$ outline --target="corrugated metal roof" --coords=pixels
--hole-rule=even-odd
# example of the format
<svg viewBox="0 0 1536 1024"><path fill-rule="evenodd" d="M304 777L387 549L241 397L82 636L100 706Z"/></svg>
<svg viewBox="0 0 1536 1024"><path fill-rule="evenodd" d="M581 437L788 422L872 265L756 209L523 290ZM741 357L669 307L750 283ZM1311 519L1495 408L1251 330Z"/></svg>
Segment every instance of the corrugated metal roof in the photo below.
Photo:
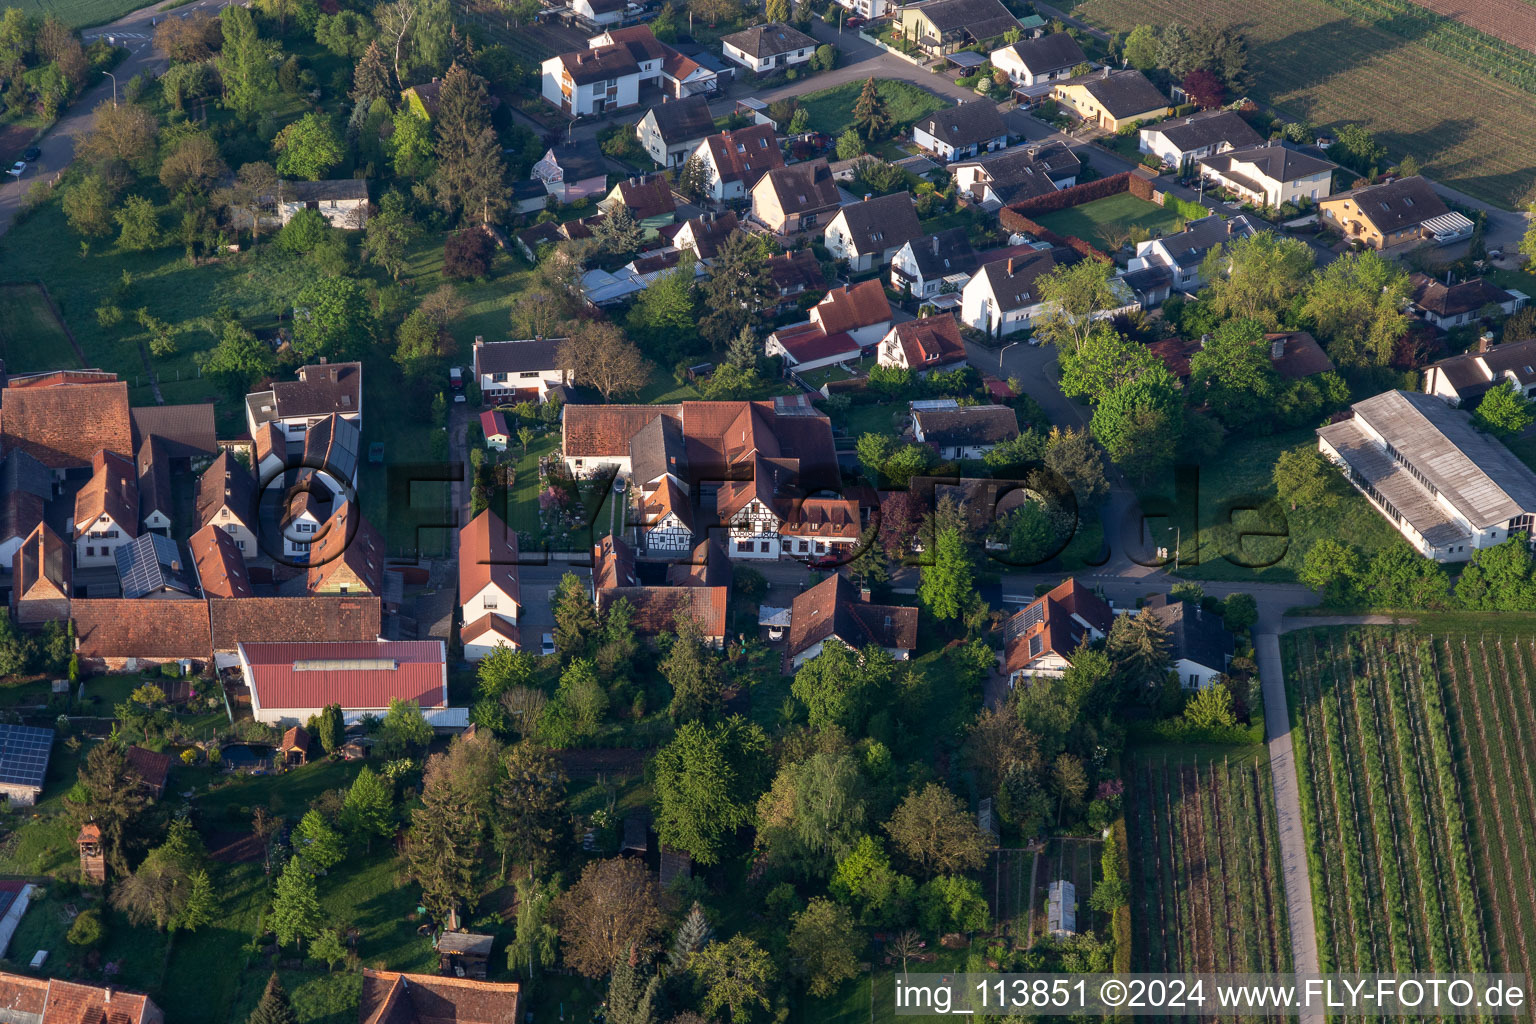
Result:
<svg viewBox="0 0 1536 1024"><path fill-rule="evenodd" d="M446 706L443 682L445 651L441 641L384 641L376 643L256 643L239 645L245 661L250 664L250 682L256 702L262 708L315 708L338 702L343 708L386 708L391 699L414 700L423 708Z"/></svg>
<svg viewBox="0 0 1536 1024"><path fill-rule="evenodd" d="M1352 419L1319 429L1318 433L1345 461L1356 474L1365 480L1408 521L1411 526L1432 546L1441 547L1469 539L1469 534L1447 513L1409 472L1398 464Z"/></svg>

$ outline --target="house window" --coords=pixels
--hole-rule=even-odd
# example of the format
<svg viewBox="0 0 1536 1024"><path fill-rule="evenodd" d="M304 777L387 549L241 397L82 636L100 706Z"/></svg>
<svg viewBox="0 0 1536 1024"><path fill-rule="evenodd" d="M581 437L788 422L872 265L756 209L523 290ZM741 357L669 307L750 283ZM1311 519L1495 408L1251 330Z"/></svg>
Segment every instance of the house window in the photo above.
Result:
<svg viewBox="0 0 1536 1024"><path fill-rule="evenodd" d="M532 378L536 378L540 376L540 371L524 371L519 373L519 377L523 379Z"/></svg>
<svg viewBox="0 0 1536 1024"><path fill-rule="evenodd" d="M87 557L91 557L95 555L95 550L94 546L87 545L85 549L85 553Z"/></svg>
<svg viewBox="0 0 1536 1024"><path fill-rule="evenodd" d="M802 553L806 553L809 549L809 542L802 540L799 543L799 551Z"/></svg>
<svg viewBox="0 0 1536 1024"><path fill-rule="evenodd" d="M483 598L483 609L493 610L496 609L498 605L496 597L488 595Z"/></svg>
<svg viewBox="0 0 1536 1024"><path fill-rule="evenodd" d="M220 517L227 520L230 516L230 512L227 507L221 510Z"/></svg>

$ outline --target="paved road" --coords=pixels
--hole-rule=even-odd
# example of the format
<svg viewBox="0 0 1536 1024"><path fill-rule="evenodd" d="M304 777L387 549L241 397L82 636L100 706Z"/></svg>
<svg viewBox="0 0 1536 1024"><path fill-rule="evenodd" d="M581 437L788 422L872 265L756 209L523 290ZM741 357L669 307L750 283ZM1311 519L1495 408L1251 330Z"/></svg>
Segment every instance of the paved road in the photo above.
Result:
<svg viewBox="0 0 1536 1024"><path fill-rule="evenodd" d="M42 150L42 157L18 180L7 177L0 189L0 236L8 230L25 193L36 179L49 180L73 160L76 139L91 127L97 105L112 100L115 91L112 78L104 77L100 83L87 91L35 144ZM171 13L162 12L159 5L152 5L131 13L108 25L87 30L81 35L87 45L96 39L110 35L129 50L129 56L112 71L120 91L136 73L158 74L166 63L154 50L152 41L153 23L168 17L184 17L199 9L214 13L227 4L227 0L198 0Z"/></svg>

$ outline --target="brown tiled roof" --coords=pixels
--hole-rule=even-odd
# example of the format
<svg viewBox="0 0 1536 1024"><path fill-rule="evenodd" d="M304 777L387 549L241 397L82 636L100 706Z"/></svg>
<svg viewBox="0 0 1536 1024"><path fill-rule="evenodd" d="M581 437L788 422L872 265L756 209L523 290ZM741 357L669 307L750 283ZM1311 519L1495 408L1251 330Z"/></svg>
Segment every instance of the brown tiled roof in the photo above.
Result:
<svg viewBox="0 0 1536 1024"><path fill-rule="evenodd" d="M691 219L685 223L693 240L693 249L698 259L712 259L718 252L720 247L730 235L739 229L739 222L734 211L728 211L723 214L715 215L706 214Z"/></svg>
<svg viewBox="0 0 1536 1024"><path fill-rule="evenodd" d="M647 179L627 179L618 183L614 189L623 205L630 209L637 220L672 214L677 206L669 183L664 175L657 174Z"/></svg>
<svg viewBox="0 0 1536 1024"><path fill-rule="evenodd" d="M659 415L679 416L682 410L680 405L566 405L563 410L563 454L570 458L597 457L622 457L628 455L630 439L653 418Z"/></svg>
<svg viewBox="0 0 1536 1024"><path fill-rule="evenodd" d="M358 1014L359 1024L512 1024L520 1020L518 984L381 971L365 968L362 973L362 990Z"/></svg>
<svg viewBox="0 0 1536 1024"><path fill-rule="evenodd" d="M1139 71L1132 69L1112 71L1107 77L1098 75L1070 83L1083 86L1105 111L1116 119L1171 106L1170 101Z"/></svg>
<svg viewBox="0 0 1536 1024"><path fill-rule="evenodd" d="M765 187L772 190L784 215L791 216L837 209L840 202L837 186L826 160L820 158L791 166L776 168L768 172L763 182L759 182L758 188Z"/></svg>
<svg viewBox="0 0 1536 1024"><path fill-rule="evenodd" d="M913 417L921 427L926 442L937 445L960 446L995 444L1019 436L1018 418L1014 410L1005 406L961 406L953 409L926 409L914 410Z"/></svg>
<svg viewBox="0 0 1536 1024"><path fill-rule="evenodd" d="M728 587L713 587L630 586L601 589L597 593L597 606L604 614L612 604L623 597L634 607L631 625L638 636L651 637L664 633L676 633L680 615L692 615L706 637L720 638L725 636Z"/></svg>
<svg viewBox="0 0 1536 1024"><path fill-rule="evenodd" d="M825 281L814 252L807 248L770 257L767 263L770 275L779 291L783 295L795 294L801 291L825 288Z"/></svg>
<svg viewBox="0 0 1536 1024"><path fill-rule="evenodd" d="M493 633L510 641L514 646L521 647L520 628L505 616L492 612L488 612L477 619L464 625L460 633L461 643L467 644Z"/></svg>
<svg viewBox="0 0 1536 1024"><path fill-rule="evenodd" d="M279 751L285 751L296 750L307 754L311 744L311 738L307 731L301 726L295 725L288 728L284 733L279 745Z"/></svg>
<svg viewBox="0 0 1536 1024"><path fill-rule="evenodd" d="M710 539L695 546L688 560L678 560L668 567L667 583L672 586L730 587L733 572L731 561L718 539Z"/></svg>
<svg viewBox="0 0 1536 1024"><path fill-rule="evenodd" d="M792 52L803 49L817 49L818 40L786 24L779 22L770 22L722 37L722 43L728 44L748 55L758 59Z"/></svg>
<svg viewBox="0 0 1536 1024"><path fill-rule="evenodd" d="M640 73L639 66L634 55L628 46L623 44L608 44L584 50L560 54L558 58L576 86Z"/></svg>
<svg viewBox="0 0 1536 1024"><path fill-rule="evenodd" d="M778 145L776 130L770 124L755 124L746 127L709 136L705 139L719 178L726 183L740 181L749 189L766 173L776 168L784 167L783 155Z"/></svg>
<svg viewBox="0 0 1536 1024"><path fill-rule="evenodd" d="M833 220L843 219L852 244L857 253L879 253L889 249L898 249L907 242L922 235L911 193L904 191L878 197L866 198L860 202L843 206Z"/></svg>
<svg viewBox="0 0 1536 1024"><path fill-rule="evenodd" d="M1012 616L1005 624L1005 668L1010 673L1021 670L1046 653L1055 653L1067 660L1088 634L1086 628L1075 619L1081 619L1100 632L1107 634L1113 620L1113 612L1103 600L1072 577Z"/></svg>
<svg viewBox="0 0 1536 1024"><path fill-rule="evenodd" d="M1271 347L1271 362L1277 373L1287 379L1297 379L1334 370L1335 366L1316 340L1309 332L1296 331L1288 333L1266 334L1264 339ZM1276 343L1280 343L1280 354L1276 356L1274 351Z"/></svg>
<svg viewBox="0 0 1536 1024"><path fill-rule="evenodd" d="M251 598L252 592L244 557L232 536L211 522L196 532L189 540L189 548L203 593L210 598Z"/></svg>
<svg viewBox="0 0 1536 1024"><path fill-rule="evenodd" d="M521 603L518 561L519 554L517 534L509 529L504 521L491 510L487 509L459 531L459 599L462 604L494 582L512 601Z"/></svg>
<svg viewBox="0 0 1536 1024"><path fill-rule="evenodd" d="M1330 204L1343 200L1352 202L1355 210L1384 234L1395 232L1449 212L1449 208L1422 177L1414 176L1379 185L1363 187L1328 197L1325 201Z"/></svg>
<svg viewBox="0 0 1536 1024"><path fill-rule="evenodd" d="M329 518L319 532L310 549L307 587L312 592L323 591L333 576L348 568L372 594L382 594L385 550L382 538L354 502L342 500L337 502Z"/></svg>
<svg viewBox="0 0 1536 1024"><path fill-rule="evenodd" d="M72 597L72 552L70 546L43 522L39 521L20 546L13 557L14 593L17 598L25 598L41 582L45 582L63 598Z"/></svg>
<svg viewBox="0 0 1536 1024"><path fill-rule="evenodd" d="M25 490L13 489L0 498L0 541L18 537L25 537L36 526L42 522L44 514L44 500L36 494Z"/></svg>
<svg viewBox="0 0 1536 1024"><path fill-rule="evenodd" d="M161 1019L161 1011L148 996L109 987L99 987L53 979L48 982L47 1001L40 1024L140 1024Z"/></svg>
<svg viewBox="0 0 1536 1024"><path fill-rule="evenodd" d="M0 394L0 448L8 452L14 448L25 451L53 469L89 466L96 452L103 449L126 453L134 451L127 388L123 381L6 388Z"/></svg>
<svg viewBox="0 0 1536 1024"><path fill-rule="evenodd" d="M627 46L637 61L662 60L672 51L670 47L656 39L649 25L636 25L630 27L610 29L604 34L609 42Z"/></svg>
<svg viewBox="0 0 1536 1024"><path fill-rule="evenodd" d="M206 526L226 504L242 524L254 529L256 525L256 482L251 472L230 452L224 451L214 460L199 478L196 497L198 522Z"/></svg>
<svg viewBox="0 0 1536 1024"><path fill-rule="evenodd" d="M139 447L137 455L139 514L141 520L157 510L170 519L175 513L171 488L170 458L167 441L157 435L153 435Z"/></svg>
<svg viewBox="0 0 1536 1024"><path fill-rule="evenodd" d="M849 540L856 539L862 530L859 503L853 499L831 498L808 498L784 507L785 516L778 533L810 539L832 539Z"/></svg>
<svg viewBox="0 0 1536 1024"><path fill-rule="evenodd" d="M664 74L678 81L684 80L701 68L700 64L691 58L675 50L668 53L663 61L662 70Z"/></svg>
<svg viewBox="0 0 1536 1024"><path fill-rule="evenodd" d="M40 1020L47 1001L50 980L8 973L0 973L0 1005L19 1019L21 1015ZM95 828L98 840L100 834L98 825L88 824L84 828ZM86 836L83 828L80 836Z"/></svg>
<svg viewBox="0 0 1536 1024"><path fill-rule="evenodd" d="M871 279L852 286L845 285L832 290L813 308L815 317L827 333L851 331L889 321L891 317L891 309L880 279Z"/></svg>
<svg viewBox="0 0 1536 1024"><path fill-rule="evenodd" d="M634 571L634 557L632 549L621 539L611 535L603 538L593 549L593 585L596 590L619 587L633 587L639 583Z"/></svg>
<svg viewBox="0 0 1536 1024"><path fill-rule="evenodd" d="M895 325L892 330L902 348L909 367L915 370L928 366L939 366L967 358L955 317L951 314L942 313Z"/></svg>
<svg viewBox="0 0 1536 1024"><path fill-rule="evenodd" d="M845 356L856 359L862 347L847 331L827 333L819 323L807 321L778 328L771 336L797 364L810 362L836 356Z"/></svg>
<svg viewBox="0 0 1536 1024"><path fill-rule="evenodd" d="M134 464L127 458L114 452L98 451L94 456L92 477L76 496L74 521L76 536L82 535L103 515L107 515L130 538L137 536L139 523L137 473Z"/></svg>
<svg viewBox="0 0 1536 1024"><path fill-rule="evenodd" d="M299 368L296 380L274 382L270 391L247 395L247 405L255 422L260 424L272 419L284 419L303 416L322 416L333 413L344 415L356 414L360 409L362 400L362 365L359 361L305 365Z"/></svg>
<svg viewBox="0 0 1536 1024"><path fill-rule="evenodd" d="M1448 317L1477 312L1487 305L1505 303L1511 300L1509 293L1480 277L1449 285L1437 278L1431 278L1422 273L1415 273L1409 278L1413 291L1410 297L1415 305L1440 317Z"/></svg>
<svg viewBox="0 0 1536 1024"><path fill-rule="evenodd" d="M255 455L254 466L258 466L274 453L279 459L286 461L288 454L288 443L285 431L277 421L270 421L257 427L253 437Z"/></svg>
<svg viewBox="0 0 1536 1024"><path fill-rule="evenodd" d="M253 597L236 600L217 600L209 602L209 617L213 649L231 653L240 642L369 642L377 639L381 631L381 601L377 596L348 594L289 597Z"/></svg>
<svg viewBox="0 0 1536 1024"><path fill-rule="evenodd" d="M692 529L693 519L691 505L688 495L669 474L661 477L660 485L644 500L641 510L641 528L648 530L657 526L674 513L685 527Z"/></svg>
<svg viewBox="0 0 1536 1024"><path fill-rule="evenodd" d="M787 648L788 657L792 657L833 636L856 648L871 644L881 647L910 650L917 647L918 609L910 607L879 605L862 602L853 584L843 575L835 573L828 579L796 596L791 607L791 622Z"/></svg>
<svg viewBox="0 0 1536 1024"><path fill-rule="evenodd" d="M172 763L171 754L155 752L132 744L125 751L128 768L136 773L145 785L156 790L164 790Z"/></svg>
<svg viewBox="0 0 1536 1024"><path fill-rule="evenodd" d="M71 603L71 616L75 623L79 654L84 658L114 658L131 657L165 659L191 658L208 659L210 652L209 603L195 600L77 599Z"/></svg>
<svg viewBox="0 0 1536 1024"><path fill-rule="evenodd" d="M1199 351L1200 345L1198 341L1179 338L1167 338L1149 344L1145 347L1161 360L1170 373L1181 381L1187 381L1190 374L1190 360L1193 354Z"/></svg>
<svg viewBox="0 0 1536 1024"><path fill-rule="evenodd" d="M133 407L130 411L134 444L137 449L149 437L159 437L168 443L168 452L173 458L194 455L214 455L217 451L214 406L212 402L194 404Z"/></svg>

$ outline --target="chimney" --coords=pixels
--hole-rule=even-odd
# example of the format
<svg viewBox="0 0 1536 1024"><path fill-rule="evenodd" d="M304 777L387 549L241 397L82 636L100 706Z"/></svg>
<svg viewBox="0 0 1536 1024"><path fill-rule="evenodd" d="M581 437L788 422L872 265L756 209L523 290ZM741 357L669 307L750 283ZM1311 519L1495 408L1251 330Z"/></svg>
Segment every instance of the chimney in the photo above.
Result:
<svg viewBox="0 0 1536 1024"><path fill-rule="evenodd" d="M484 343L483 336L477 335L474 339L474 347L477 348L483 347Z"/></svg>
<svg viewBox="0 0 1536 1024"><path fill-rule="evenodd" d="M1490 332L1485 332L1479 337L1478 348L1478 353L1487 353L1494 347L1493 342L1493 334Z"/></svg>
<svg viewBox="0 0 1536 1024"><path fill-rule="evenodd" d="M1209 342L1211 338L1211 334L1208 333L1202 334L1199 340L1199 347L1203 350Z"/></svg>
<svg viewBox="0 0 1536 1024"><path fill-rule="evenodd" d="M936 233L932 239L932 248L934 256L938 255L940 244Z"/></svg>
<svg viewBox="0 0 1536 1024"><path fill-rule="evenodd" d="M1011 277L1014 272L1014 257L1009 257L1007 261L1006 270L1007 275Z"/></svg>
<svg viewBox="0 0 1536 1024"><path fill-rule="evenodd" d="M322 355L318 357L318 362L321 366L327 364L328 360L326 356Z"/></svg>
<svg viewBox="0 0 1536 1024"><path fill-rule="evenodd" d="M863 196L863 201L868 202L872 197L871 193L866 192Z"/></svg>
<svg viewBox="0 0 1536 1024"><path fill-rule="evenodd" d="M1101 78L1106 79L1111 76L1110 75L1111 70L1109 66L1105 65L1102 70Z"/></svg>

